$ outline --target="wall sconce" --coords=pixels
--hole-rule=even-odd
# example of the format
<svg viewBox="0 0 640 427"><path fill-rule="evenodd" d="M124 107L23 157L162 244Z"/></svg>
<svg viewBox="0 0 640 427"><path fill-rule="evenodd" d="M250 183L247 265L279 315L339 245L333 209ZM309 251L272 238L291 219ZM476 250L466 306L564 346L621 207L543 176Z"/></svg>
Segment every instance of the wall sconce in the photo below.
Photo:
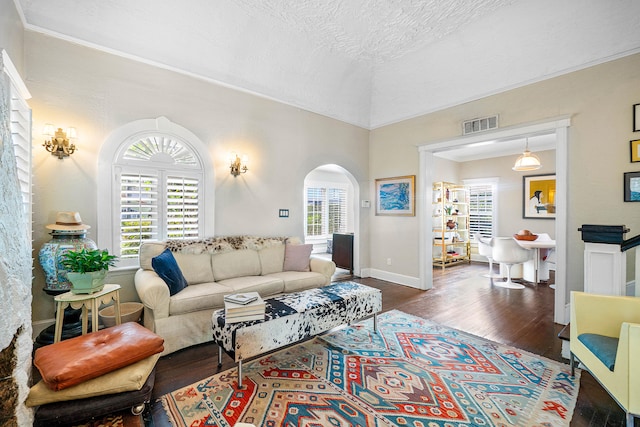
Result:
<svg viewBox="0 0 640 427"><path fill-rule="evenodd" d="M43 144L46 150L60 159L67 157L75 152L76 147L74 142L77 136L76 129L72 127L67 128L66 133L59 127L56 132L54 125L50 124L45 124L43 132L44 135L50 137Z"/></svg>
<svg viewBox="0 0 640 427"><path fill-rule="evenodd" d="M235 153L231 153L229 157L230 165L230 173L235 177L242 173L246 173L248 170L247 164L248 156L245 154L243 154L242 159Z"/></svg>

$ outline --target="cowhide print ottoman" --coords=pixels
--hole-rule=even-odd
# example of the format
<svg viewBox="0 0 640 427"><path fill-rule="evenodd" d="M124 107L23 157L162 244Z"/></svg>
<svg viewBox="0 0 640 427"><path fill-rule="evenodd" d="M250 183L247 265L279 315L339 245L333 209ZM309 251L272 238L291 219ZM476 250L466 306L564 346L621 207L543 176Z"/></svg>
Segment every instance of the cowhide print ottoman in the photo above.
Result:
<svg viewBox="0 0 640 427"><path fill-rule="evenodd" d="M258 320L226 324L224 308L216 311L212 315L213 338L219 346L217 363L222 364L222 349L238 363L238 387L242 389L242 361L327 331L333 328L370 316L374 316L374 330L377 331L376 315L382 308L381 291L355 282L341 282L318 288L282 295L265 300L265 320Z"/></svg>

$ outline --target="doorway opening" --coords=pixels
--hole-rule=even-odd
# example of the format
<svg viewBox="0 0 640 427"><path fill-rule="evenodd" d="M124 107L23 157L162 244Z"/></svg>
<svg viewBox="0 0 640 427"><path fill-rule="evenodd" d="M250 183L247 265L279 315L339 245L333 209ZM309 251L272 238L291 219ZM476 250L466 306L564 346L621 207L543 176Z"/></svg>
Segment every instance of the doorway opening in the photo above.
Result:
<svg viewBox="0 0 640 427"><path fill-rule="evenodd" d="M556 146L556 219L555 226L556 248L556 267L555 282L556 286L554 308L554 322L562 324L568 324L568 301L566 281L567 249L567 175L568 161L567 157L569 118L559 118L554 120L521 126L514 126L491 132L454 138L439 142L418 146L420 157L419 188L423 188L422 193L418 200L419 210L420 238L419 242L420 264L420 289L431 289L433 282L433 254L432 235L433 223L431 213L432 188L434 180L433 174L436 154L450 150L467 148L473 145L498 141L511 141L539 135L554 135Z"/></svg>
<svg viewBox="0 0 640 427"><path fill-rule="evenodd" d="M341 265L336 274L341 275L360 275L359 246L360 242L358 230L360 222L358 205L359 197L359 187L355 178L351 173L342 167L334 164L328 164L317 167L306 175L304 182L304 222L303 226L305 243L313 245L313 254L324 258L333 259L333 234L352 235L351 265Z"/></svg>

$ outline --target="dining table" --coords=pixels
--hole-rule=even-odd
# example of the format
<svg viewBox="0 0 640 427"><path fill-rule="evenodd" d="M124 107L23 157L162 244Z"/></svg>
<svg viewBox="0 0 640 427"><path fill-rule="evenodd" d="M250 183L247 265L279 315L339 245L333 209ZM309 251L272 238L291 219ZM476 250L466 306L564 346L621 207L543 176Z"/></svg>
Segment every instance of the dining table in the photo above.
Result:
<svg viewBox="0 0 640 427"><path fill-rule="evenodd" d="M556 245L556 241L552 239L547 235L543 236L539 235L536 240L521 240L515 239L518 244L522 247L533 251L532 263L533 265L533 283L537 285L539 282L541 268L543 265L546 267L545 271L549 272L545 260L548 255L549 251L555 249ZM523 274L527 270L526 265Z"/></svg>

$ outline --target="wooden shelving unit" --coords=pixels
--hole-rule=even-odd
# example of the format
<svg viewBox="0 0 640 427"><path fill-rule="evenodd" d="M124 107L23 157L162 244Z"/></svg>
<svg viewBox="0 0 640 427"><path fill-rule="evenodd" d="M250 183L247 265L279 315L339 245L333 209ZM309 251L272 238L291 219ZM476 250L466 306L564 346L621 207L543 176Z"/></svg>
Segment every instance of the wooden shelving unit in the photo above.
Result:
<svg viewBox="0 0 640 427"><path fill-rule="evenodd" d="M448 182L435 182L433 186L433 201L432 205L433 211L433 265L445 268L449 266L464 262L470 262L469 202L469 190L464 186Z"/></svg>

